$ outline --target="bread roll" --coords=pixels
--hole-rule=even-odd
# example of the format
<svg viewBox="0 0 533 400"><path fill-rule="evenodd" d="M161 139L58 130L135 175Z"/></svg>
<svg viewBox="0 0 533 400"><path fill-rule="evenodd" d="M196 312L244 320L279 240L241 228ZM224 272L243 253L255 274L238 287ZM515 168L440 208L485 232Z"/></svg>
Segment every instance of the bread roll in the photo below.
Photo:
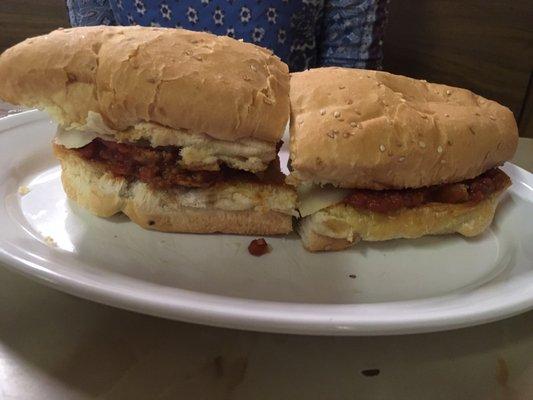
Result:
<svg viewBox="0 0 533 400"><path fill-rule="evenodd" d="M89 112L100 113L110 128L121 131L142 122L151 122L175 129L207 134L214 138L232 141L242 138L254 138L268 142L279 142L289 116L288 79L288 66L266 49L225 37L179 29L136 27L118 27L98 26L57 30L47 35L31 38L5 51L0 57L0 98L11 103L45 109L62 125L68 127L72 125L84 126Z"/></svg>
<svg viewBox="0 0 533 400"><path fill-rule="evenodd" d="M290 99L291 103L290 142L292 173L288 181L295 184L308 183L324 184L329 183L342 188L390 189L415 188L470 179L511 158L517 148L518 132L513 114L508 108L466 90L390 74L385 72L340 68L319 68L291 75Z"/></svg>

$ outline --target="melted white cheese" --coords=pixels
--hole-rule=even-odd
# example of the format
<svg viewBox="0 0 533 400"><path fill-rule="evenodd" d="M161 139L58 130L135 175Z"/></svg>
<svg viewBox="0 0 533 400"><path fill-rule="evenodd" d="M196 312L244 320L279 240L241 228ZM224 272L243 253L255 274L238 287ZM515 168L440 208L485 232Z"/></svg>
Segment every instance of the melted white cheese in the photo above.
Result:
<svg viewBox="0 0 533 400"><path fill-rule="evenodd" d="M56 143L65 147L68 149L75 149L80 148L85 146L91 142L99 136L93 132L83 132L76 130L65 131L65 130L58 129L55 139Z"/></svg>
<svg viewBox="0 0 533 400"><path fill-rule="evenodd" d="M326 188L314 186L312 187L302 187L298 188L299 204L298 208L301 216L304 217L315 213L323 209L340 202L350 193L350 189L346 189L326 187Z"/></svg>
<svg viewBox="0 0 533 400"><path fill-rule="evenodd" d="M108 141L118 141L113 137L117 132L106 125L101 114L89 110L85 125L78 124L74 124L66 129L61 126L59 126L56 133L55 142L69 149L82 148L98 137Z"/></svg>
<svg viewBox="0 0 533 400"><path fill-rule="evenodd" d="M83 131L89 131L94 132L101 135L114 135L119 131L110 128L105 122L101 114L97 113L98 112L89 111L86 120L85 125L71 126Z"/></svg>

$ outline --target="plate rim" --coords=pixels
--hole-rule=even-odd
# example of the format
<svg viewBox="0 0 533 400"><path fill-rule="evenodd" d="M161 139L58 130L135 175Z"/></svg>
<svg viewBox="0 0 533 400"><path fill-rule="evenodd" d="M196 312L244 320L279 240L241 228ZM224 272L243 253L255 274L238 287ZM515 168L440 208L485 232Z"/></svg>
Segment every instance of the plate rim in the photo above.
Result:
<svg viewBox="0 0 533 400"><path fill-rule="evenodd" d="M325 316L324 311L341 310L345 311L360 308L376 309L380 307L395 308L403 305L420 304L423 300L439 298L443 299L456 297L457 293L423 299L366 304L329 304L280 302L249 299L197 292L178 288L161 288L173 294L174 303L166 301L167 297L149 296L139 296L131 292L117 291L115 285L106 286L96 285L89 278L84 280L70 274L59 274L48 266L36 264L5 242L0 234L0 260L4 267L51 287L70 294L100 303L142 313L183 321L221 327L269 332L298 334L360 336L403 334L429 332L453 329L495 321L533 309L533 280L530 285L531 293L529 298L516 299L498 307L458 313L453 316L444 316L440 314L432 318L427 316L423 318L377 318L367 315L367 318L358 320ZM0 135L9 130L29 123L50 120L45 114L36 110L31 110L0 118ZM533 174L513 164L507 163L514 169L533 183ZM145 287L149 285L157 287L159 285L127 277L122 277L136 282ZM245 302L249 307L242 307Z"/></svg>

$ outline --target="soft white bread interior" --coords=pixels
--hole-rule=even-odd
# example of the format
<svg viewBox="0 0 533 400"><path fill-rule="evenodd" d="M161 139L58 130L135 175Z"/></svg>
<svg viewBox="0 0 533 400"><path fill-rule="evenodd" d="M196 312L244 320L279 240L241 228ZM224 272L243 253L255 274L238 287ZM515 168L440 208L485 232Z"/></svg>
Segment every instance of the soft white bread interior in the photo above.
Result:
<svg viewBox="0 0 533 400"><path fill-rule="evenodd" d="M68 197L94 214L103 217L108 217L120 212L125 214L133 221L144 228L172 232L210 233L214 232L262 235L284 234L292 231L292 219L296 203L296 194L293 189L284 185L279 185L248 182L222 182L208 188L180 188L169 190L154 190L144 183L136 181L130 182L123 178L114 176L98 163L84 160L73 151L54 144L54 150L62 165L62 183Z"/></svg>
<svg viewBox="0 0 533 400"><path fill-rule="evenodd" d="M56 30L46 35L28 39L5 51L0 57L0 98L11 103L46 109L62 126L84 125L89 111L100 114L110 128L121 131L143 122L151 122L175 129L207 134L217 139L233 141L242 138L253 138L269 142L280 141L289 116L289 78L287 65L266 49L226 37L178 29L139 27L118 27L98 26Z"/></svg>
<svg viewBox="0 0 533 400"><path fill-rule="evenodd" d="M346 204L339 204L326 208L300 220L297 230L301 237L304 247L310 251L325 251L340 250L353 246L359 241L381 241L400 238L417 238L427 235L447 234L456 232L467 237L472 237L480 234L488 228L492 221L503 190L476 204L467 203L459 204L431 203L415 208L405 208L388 214L384 214L358 209Z"/></svg>
<svg viewBox="0 0 533 400"><path fill-rule="evenodd" d="M512 112L506 107L477 95L468 90L428 82L382 72L341 68L318 68L291 75L290 99L291 103L290 144L292 170L288 182L298 185L302 183L331 184L338 187L376 189L413 188L459 181L476 177L483 172L510 159L515 152L518 140L518 130Z"/></svg>

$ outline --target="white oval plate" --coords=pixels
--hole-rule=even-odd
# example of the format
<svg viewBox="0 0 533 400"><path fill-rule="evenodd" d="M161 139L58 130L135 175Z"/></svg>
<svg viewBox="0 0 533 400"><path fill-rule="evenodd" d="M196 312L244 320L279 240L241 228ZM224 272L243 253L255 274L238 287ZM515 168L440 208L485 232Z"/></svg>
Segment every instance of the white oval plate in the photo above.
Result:
<svg viewBox="0 0 533 400"><path fill-rule="evenodd" d="M97 218L67 200L60 184L60 170L49 146L55 127L42 113L31 111L0 119L0 235L0 260L10 268L71 294L122 308L169 318L218 326L264 331L311 334L368 335L424 332L456 328L496 320L533 308L533 176L510 163L503 167L515 182L500 206L492 228L479 238L467 239L454 235L359 245L348 251L334 253L312 254L306 252L295 235L268 239L274 251L260 258L250 256L247 251L250 236L171 234L143 230L121 215L108 219ZM20 186L27 186L31 191L24 196L17 192ZM47 236L55 241L55 245L47 243Z"/></svg>

